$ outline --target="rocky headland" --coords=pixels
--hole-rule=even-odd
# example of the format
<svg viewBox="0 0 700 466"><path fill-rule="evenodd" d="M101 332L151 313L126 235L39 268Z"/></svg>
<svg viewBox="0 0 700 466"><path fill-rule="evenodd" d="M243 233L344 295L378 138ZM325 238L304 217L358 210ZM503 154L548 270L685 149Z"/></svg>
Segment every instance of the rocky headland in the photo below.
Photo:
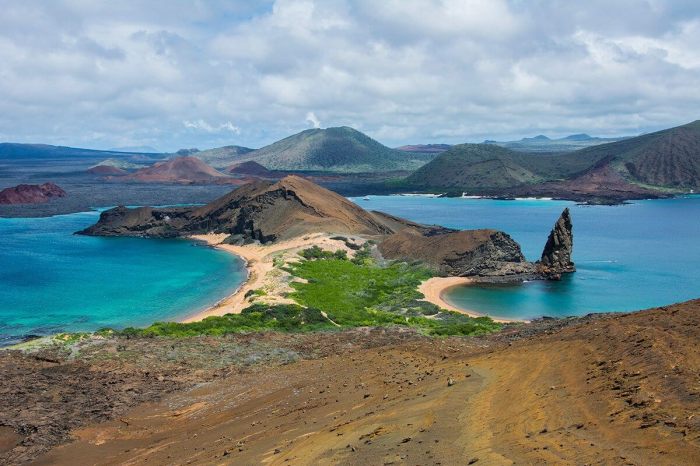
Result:
<svg viewBox="0 0 700 466"><path fill-rule="evenodd" d="M502 281L533 279L559 279L562 273L574 272L571 256L573 242L571 218L567 208L555 225L539 262L527 262L519 246L507 233L495 230L459 230L421 224L380 212L368 212L345 198L299 176L288 176L276 182L258 181L245 185L202 207L160 208L143 207L133 209L119 207L103 212L96 224L84 230L80 234L103 236L177 237L209 234L224 235L224 243L238 245L255 243L268 244L320 233L361 236L378 244L377 250L385 259L423 262L441 276L479 277L483 280Z"/></svg>

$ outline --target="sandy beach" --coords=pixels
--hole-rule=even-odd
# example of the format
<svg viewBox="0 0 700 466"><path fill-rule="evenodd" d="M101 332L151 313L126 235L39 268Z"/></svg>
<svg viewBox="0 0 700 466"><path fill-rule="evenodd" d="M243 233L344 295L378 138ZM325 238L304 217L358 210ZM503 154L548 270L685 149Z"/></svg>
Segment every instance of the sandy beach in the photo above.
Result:
<svg viewBox="0 0 700 466"><path fill-rule="evenodd" d="M482 317L487 315L475 311L462 309L456 307L445 300L443 296L448 290L454 287L467 285L475 283L474 279L467 277L434 277L425 281L419 286L418 290L425 296L424 300L432 303L444 309L461 313L473 317ZM503 323L514 322L527 322L522 320L495 318L491 317L494 321Z"/></svg>

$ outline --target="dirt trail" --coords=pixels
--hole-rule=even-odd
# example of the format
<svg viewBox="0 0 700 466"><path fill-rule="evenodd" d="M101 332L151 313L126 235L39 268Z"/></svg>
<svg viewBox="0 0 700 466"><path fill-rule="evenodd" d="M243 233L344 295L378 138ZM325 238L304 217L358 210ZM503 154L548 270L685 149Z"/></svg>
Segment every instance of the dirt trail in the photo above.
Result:
<svg viewBox="0 0 700 466"><path fill-rule="evenodd" d="M333 354L272 369L261 369L172 395L158 403L140 406L119 420L95 425L73 431L78 441L53 450L36 464L90 464L135 464L148 460L148 464L397 464L698 464L700 460L700 355L700 300L638 313L585 320L566 328L512 341L475 339L419 339Z"/></svg>

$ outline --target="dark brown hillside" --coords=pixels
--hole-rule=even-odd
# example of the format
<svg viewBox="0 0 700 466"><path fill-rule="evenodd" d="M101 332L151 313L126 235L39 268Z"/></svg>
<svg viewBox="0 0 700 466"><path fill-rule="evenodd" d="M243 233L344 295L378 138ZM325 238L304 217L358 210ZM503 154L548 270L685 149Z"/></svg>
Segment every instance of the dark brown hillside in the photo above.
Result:
<svg viewBox="0 0 700 466"><path fill-rule="evenodd" d="M155 209L148 207L133 209L120 207L104 212L97 224L83 231L83 234L113 236L117 235L169 237L212 232L232 235L231 241L245 242L256 240L264 243L318 232L375 235L391 233L391 230L373 216L345 198L300 177L288 176L277 182L258 181L243 186L205 206L194 208Z"/></svg>

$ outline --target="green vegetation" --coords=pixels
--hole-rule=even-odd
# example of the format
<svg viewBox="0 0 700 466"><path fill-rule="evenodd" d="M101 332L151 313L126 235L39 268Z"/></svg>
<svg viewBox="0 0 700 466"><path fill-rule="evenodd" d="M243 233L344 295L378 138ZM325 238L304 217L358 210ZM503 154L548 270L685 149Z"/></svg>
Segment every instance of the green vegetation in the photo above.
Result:
<svg viewBox="0 0 700 466"><path fill-rule="evenodd" d="M234 333L269 330L286 331L308 331L335 328L335 326L317 309L306 308L298 305L278 305L270 306L262 304L255 304L245 309L239 314L229 314L222 316L212 316L197 322L186 323L166 322L158 322L146 328L136 328L130 327L115 333L124 337L155 337L159 336L180 337L203 335L211 335L216 336Z"/></svg>
<svg viewBox="0 0 700 466"><path fill-rule="evenodd" d="M338 250L334 252L328 251L321 249L319 246L315 245L310 248L304 250L299 253L302 257L308 260L323 259L332 259L347 260L347 254L345 250Z"/></svg>
<svg viewBox="0 0 700 466"><path fill-rule="evenodd" d="M476 335L497 331L501 326L487 317L471 318L462 314L443 310L423 300L417 288L422 281L431 277L433 273L420 265L395 262L384 266L376 264L371 255L371 245L365 244L350 261L345 251L327 252L316 246L299 252L303 260L286 266L284 270L303 280L290 283L294 290L289 296L299 304L288 305L270 305L258 303L250 306L238 314L210 317L198 322L187 323L159 322L145 328L128 328L114 333L123 337L181 337L201 335L222 335L232 333L271 330L280 331L310 331L369 326L399 325L412 327L431 335ZM263 290L254 290L249 294L263 296Z"/></svg>

